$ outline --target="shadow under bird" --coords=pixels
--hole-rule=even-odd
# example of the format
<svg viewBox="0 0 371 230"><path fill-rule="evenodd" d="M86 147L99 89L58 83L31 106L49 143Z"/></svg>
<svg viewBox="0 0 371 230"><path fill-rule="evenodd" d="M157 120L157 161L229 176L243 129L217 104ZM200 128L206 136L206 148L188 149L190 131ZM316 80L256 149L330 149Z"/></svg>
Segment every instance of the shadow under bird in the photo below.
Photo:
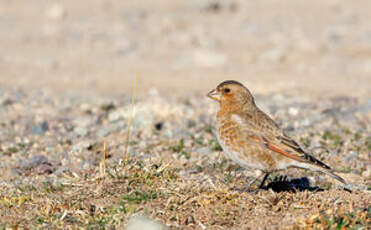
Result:
<svg viewBox="0 0 371 230"><path fill-rule="evenodd" d="M244 168L261 170L265 175L260 185L262 189L266 180L270 173L291 168L299 168L322 172L328 175L346 185L346 180L334 173L329 166L304 151L297 142L290 137L266 114L256 106L254 98L248 89L242 83L232 80L228 80L221 83L206 95L219 103L219 110L216 116L217 124L217 138L226 156ZM256 178L248 184L248 188L255 182Z"/></svg>

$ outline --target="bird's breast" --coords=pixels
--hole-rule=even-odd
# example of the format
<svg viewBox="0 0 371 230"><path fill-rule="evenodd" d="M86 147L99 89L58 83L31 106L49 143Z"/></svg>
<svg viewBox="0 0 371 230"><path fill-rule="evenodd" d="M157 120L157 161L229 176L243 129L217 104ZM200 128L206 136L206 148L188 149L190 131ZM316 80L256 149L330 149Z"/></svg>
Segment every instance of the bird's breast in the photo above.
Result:
<svg viewBox="0 0 371 230"><path fill-rule="evenodd" d="M235 162L243 167L259 169L265 171L266 167L259 159L258 155L260 151L256 151L258 146L253 146L255 145L249 143L249 140L245 136L242 129L239 124L230 119L226 120L220 119L218 122L218 128L217 137L220 144L226 156Z"/></svg>

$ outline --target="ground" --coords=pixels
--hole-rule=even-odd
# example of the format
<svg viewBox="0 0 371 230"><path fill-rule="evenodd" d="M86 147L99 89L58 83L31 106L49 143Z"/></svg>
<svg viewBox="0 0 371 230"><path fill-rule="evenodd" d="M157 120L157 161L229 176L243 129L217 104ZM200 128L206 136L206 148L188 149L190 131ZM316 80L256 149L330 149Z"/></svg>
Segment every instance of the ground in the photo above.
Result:
<svg viewBox="0 0 371 230"><path fill-rule="evenodd" d="M0 6L0 40L2 47L0 58L0 228L122 228L135 216L142 215L172 229L313 229L366 229L370 226L371 180L371 39L369 3L360 1L312 1L308 2L286 1L164 1L153 3L146 1L72 1L54 2L37 0L31 1L1 1ZM217 104L204 95L224 79L235 79L244 83L256 97L258 106L267 113L306 150L330 166L349 183L352 193L344 190L338 182L320 173L293 169L272 174L265 189L257 191L258 181L247 192L245 185L257 176L257 172L244 169L225 158L214 134ZM135 76L139 76L134 114L130 108ZM133 113L131 132L127 140L128 122Z"/></svg>

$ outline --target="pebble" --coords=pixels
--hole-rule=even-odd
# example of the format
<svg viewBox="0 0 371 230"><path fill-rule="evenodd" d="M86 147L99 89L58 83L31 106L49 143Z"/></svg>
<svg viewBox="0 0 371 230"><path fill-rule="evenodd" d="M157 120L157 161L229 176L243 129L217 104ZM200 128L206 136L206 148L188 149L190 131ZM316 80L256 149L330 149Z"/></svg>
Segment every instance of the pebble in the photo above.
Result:
<svg viewBox="0 0 371 230"><path fill-rule="evenodd" d="M90 145L91 147L91 142L86 140L84 141L78 142L78 143L72 146L71 150L74 152L83 152L81 151L85 150L89 148Z"/></svg>
<svg viewBox="0 0 371 230"><path fill-rule="evenodd" d="M45 133L49 128L48 122L46 121L41 122L40 124L32 126L32 133L36 135L40 135Z"/></svg>
<svg viewBox="0 0 371 230"><path fill-rule="evenodd" d="M0 105L7 106L8 106L14 103L14 101L12 99L8 98L0 98Z"/></svg>
<svg viewBox="0 0 371 230"><path fill-rule="evenodd" d="M53 173L54 169L49 163L43 163L39 165L35 168L35 172L39 174L49 174Z"/></svg>
<svg viewBox="0 0 371 230"><path fill-rule="evenodd" d="M357 159L358 155L358 152L356 151L351 151L346 155L345 160L346 162L350 162L356 159Z"/></svg>
<svg viewBox="0 0 371 230"><path fill-rule="evenodd" d="M368 165L366 170L362 172L362 176L365 178L370 178L371 176L371 166L369 165Z"/></svg>
<svg viewBox="0 0 371 230"><path fill-rule="evenodd" d="M120 109L113 111L108 114L108 120L109 122L113 122L123 119L125 116L125 111L121 109Z"/></svg>
<svg viewBox="0 0 371 230"><path fill-rule="evenodd" d="M59 175L63 174L64 172L68 172L69 170L69 168L65 166L60 166L59 168L55 170L54 174L58 176Z"/></svg>
<svg viewBox="0 0 371 230"><path fill-rule="evenodd" d="M288 110L288 113L292 116L297 116L299 113L299 109L294 107L290 107Z"/></svg>
<svg viewBox="0 0 371 230"><path fill-rule="evenodd" d="M148 218L148 217L137 215L138 216L133 216L129 221L126 229L129 230L137 230L141 229L152 230L167 230L168 228L163 224Z"/></svg>
<svg viewBox="0 0 371 230"><path fill-rule="evenodd" d="M118 122L110 124L109 124L99 129L96 133L97 137L102 138L108 136L110 133L115 132L121 129L125 126L124 122Z"/></svg>
<svg viewBox="0 0 371 230"><path fill-rule="evenodd" d="M23 161L20 162L18 167L21 171L26 170L31 170L31 169L35 170L36 173L41 174L49 174L53 172L55 170L54 169L51 163L49 162L47 157L43 155L36 155L27 160Z"/></svg>
<svg viewBox="0 0 371 230"><path fill-rule="evenodd" d="M198 148L196 151L197 153L204 154L211 154L212 152L210 148L208 147L200 147L202 148Z"/></svg>
<svg viewBox="0 0 371 230"><path fill-rule="evenodd" d="M81 137L86 137L88 133L88 129L84 127L76 127L74 130L75 133Z"/></svg>

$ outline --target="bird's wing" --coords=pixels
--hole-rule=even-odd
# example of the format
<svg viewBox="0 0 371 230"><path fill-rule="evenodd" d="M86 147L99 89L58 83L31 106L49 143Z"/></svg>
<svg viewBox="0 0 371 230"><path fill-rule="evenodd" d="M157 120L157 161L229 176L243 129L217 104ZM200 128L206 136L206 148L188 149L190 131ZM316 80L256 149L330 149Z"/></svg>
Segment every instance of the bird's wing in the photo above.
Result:
<svg viewBox="0 0 371 230"><path fill-rule="evenodd" d="M328 169L332 169L330 167L322 162L311 155L305 152L294 140L287 136L288 135L282 134L284 135L276 136L274 140L269 140L262 136L262 138L266 147L273 151L277 152L285 156L302 162L306 162L312 164Z"/></svg>
<svg viewBox="0 0 371 230"><path fill-rule="evenodd" d="M254 121L250 119L245 119L240 114L238 119L236 119L239 124L243 123L242 126L245 133L248 138L262 144L267 148L284 156L298 161L316 165L322 167L326 169L331 169L330 167L304 151L299 145L299 144L283 132L275 122L267 115L261 111L259 111L259 116L258 122Z"/></svg>

